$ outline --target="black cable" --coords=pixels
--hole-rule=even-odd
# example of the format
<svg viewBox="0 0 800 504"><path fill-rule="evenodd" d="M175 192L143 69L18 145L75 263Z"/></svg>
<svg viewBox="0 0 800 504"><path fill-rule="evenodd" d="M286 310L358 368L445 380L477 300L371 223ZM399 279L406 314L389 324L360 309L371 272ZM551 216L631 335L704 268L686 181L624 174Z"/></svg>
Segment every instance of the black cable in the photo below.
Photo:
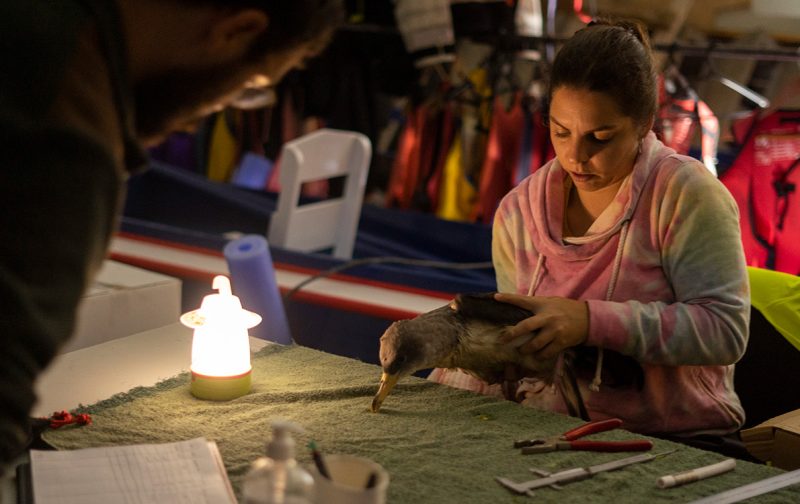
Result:
<svg viewBox="0 0 800 504"><path fill-rule="evenodd" d="M475 262L459 263L440 261L426 260L397 257L384 256L382 257L374 257L351 260L347 262L319 272L305 279L284 294L284 299L288 301L291 297L308 284L318 279L327 277L344 270L363 265L386 263L392 263L435 268L464 270L469 269L488 269L494 267L491 261L482 262Z"/></svg>

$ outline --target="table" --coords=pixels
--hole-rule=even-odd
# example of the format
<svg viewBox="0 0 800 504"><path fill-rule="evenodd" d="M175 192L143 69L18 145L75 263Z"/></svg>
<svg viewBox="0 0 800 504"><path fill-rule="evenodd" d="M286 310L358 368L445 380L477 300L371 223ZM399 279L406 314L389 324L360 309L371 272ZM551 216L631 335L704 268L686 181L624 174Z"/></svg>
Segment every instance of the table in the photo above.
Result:
<svg viewBox="0 0 800 504"><path fill-rule="evenodd" d="M253 386L250 394L228 402L199 401L189 394L189 375L174 369L178 360L188 365L190 331L177 324L101 345L116 344L116 351L108 347L83 349L81 367L70 367L73 383L89 389L107 380L116 381L116 389L132 386L121 374L141 375L139 386L79 409L93 414L92 426L64 428L46 433L45 440L61 449L117 444L165 442L204 436L217 442L231 480L237 492L251 460L261 455L273 420L286 418L303 426L308 433L297 436L297 458L302 465L311 463L306 443L313 438L324 453L347 453L369 457L390 471L389 502L393 504L438 502L469 503L529 502L532 498L514 495L494 482L494 476L506 476L518 481L532 478L527 468L534 466L553 472L567 468L597 464L630 455L581 452L562 452L524 456L510 446L514 439L557 434L582 422L576 419L520 406L514 403L465 392L413 377L404 379L386 400L380 414L368 412L380 375L380 367L299 346L266 345L253 356ZM735 472L682 487L663 490L655 487L657 477L720 461L722 456L654 438L654 453L678 448L676 452L660 459L568 485L564 490L537 490L537 502L688 501L782 473L779 469L739 461ZM800 502L800 488L794 487L763 496L754 502ZM596 435L602 439L617 440L643 437L622 430ZM85 373L91 380L76 382L74 373ZM108 395L109 391L82 396Z"/></svg>

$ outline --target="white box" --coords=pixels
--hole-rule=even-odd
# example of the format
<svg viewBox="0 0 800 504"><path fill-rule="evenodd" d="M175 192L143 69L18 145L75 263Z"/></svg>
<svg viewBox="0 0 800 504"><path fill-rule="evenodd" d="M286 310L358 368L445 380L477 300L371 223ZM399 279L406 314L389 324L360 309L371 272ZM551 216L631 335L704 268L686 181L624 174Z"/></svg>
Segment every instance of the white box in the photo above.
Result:
<svg viewBox="0 0 800 504"><path fill-rule="evenodd" d="M181 281L175 278L110 260L106 260L93 284L83 298L78 309L76 325L73 335L60 351L63 353L98 344L107 341L176 323L181 315Z"/></svg>
<svg viewBox="0 0 800 504"><path fill-rule="evenodd" d="M36 384L37 403L30 414L34 417L46 417L57 411L72 410L81 405L90 405L137 387L149 387L190 369L193 330L179 323L175 323L78 350L58 355L37 379ZM251 356L272 342L250 337ZM188 395L189 385L187 381L186 388Z"/></svg>

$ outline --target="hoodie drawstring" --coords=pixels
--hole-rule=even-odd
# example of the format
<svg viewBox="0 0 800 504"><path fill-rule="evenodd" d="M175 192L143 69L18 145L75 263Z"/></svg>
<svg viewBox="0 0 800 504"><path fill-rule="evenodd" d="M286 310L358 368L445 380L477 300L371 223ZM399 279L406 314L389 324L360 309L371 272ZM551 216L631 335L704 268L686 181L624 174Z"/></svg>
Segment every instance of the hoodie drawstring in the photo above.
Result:
<svg viewBox="0 0 800 504"><path fill-rule="evenodd" d="M627 220L622 223L620 237L615 257L611 276L606 296L606 301L610 301L612 297L618 278L621 265L622 254L629 226L629 221ZM601 379L604 352L602 347L598 347L598 354L594 378L588 388L594 392L599 391L602 380Z"/></svg>
<svg viewBox="0 0 800 504"><path fill-rule="evenodd" d="M534 292L537 287L541 276L543 263L545 258L544 254L539 254L535 268L532 276L532 280L527 291L527 296L533 296ZM554 376L563 377L564 357L563 352L558 355L558 356L554 371ZM553 394L557 392L556 384L558 380L553 379L550 387Z"/></svg>
<svg viewBox="0 0 800 504"><path fill-rule="evenodd" d="M528 291L527 296L532 296L537 286L540 279L541 271L544 260L544 254L539 254L536 266L534 270L533 276Z"/></svg>
<svg viewBox="0 0 800 504"><path fill-rule="evenodd" d="M621 226L619 241L615 256L610 280L606 295L606 301L610 301L613 295L618 279L621 266L622 255L628 232L630 220L625 220ZM594 392L599 391L602 380L601 376L602 372L604 352L602 347L598 347L598 353L595 373L592 381L589 386L589 389ZM539 283L545 258L544 254L540 254L537 260L537 262L527 294L529 296L533 295ZM563 353L559 355L555 370L557 375L563 374Z"/></svg>

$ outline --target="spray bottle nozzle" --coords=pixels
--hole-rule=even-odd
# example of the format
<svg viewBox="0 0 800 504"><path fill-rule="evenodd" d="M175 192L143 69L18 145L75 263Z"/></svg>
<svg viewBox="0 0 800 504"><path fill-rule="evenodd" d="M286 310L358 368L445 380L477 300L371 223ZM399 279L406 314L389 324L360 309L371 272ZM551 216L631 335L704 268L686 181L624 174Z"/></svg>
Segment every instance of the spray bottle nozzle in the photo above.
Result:
<svg viewBox="0 0 800 504"><path fill-rule="evenodd" d="M267 456L275 460L286 460L295 458L295 442L290 432L303 433L307 432L302 427L290 421L276 420L271 423L272 431L272 439L267 445Z"/></svg>

